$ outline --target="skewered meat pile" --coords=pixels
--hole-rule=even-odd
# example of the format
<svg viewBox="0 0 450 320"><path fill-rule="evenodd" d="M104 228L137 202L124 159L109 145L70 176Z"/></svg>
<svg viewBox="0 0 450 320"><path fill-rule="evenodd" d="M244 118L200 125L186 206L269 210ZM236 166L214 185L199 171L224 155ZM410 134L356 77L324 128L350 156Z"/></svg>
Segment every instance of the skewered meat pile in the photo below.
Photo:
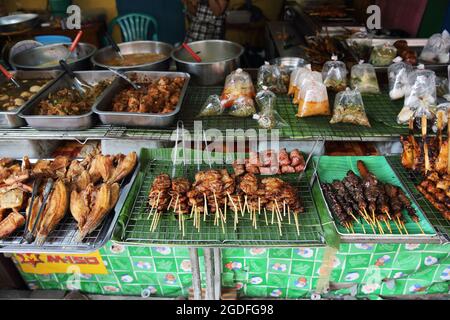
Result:
<svg viewBox="0 0 450 320"><path fill-rule="evenodd" d="M192 186L186 178L171 179L167 174L160 174L154 179L149 195L149 204L153 210L160 211L172 210L176 213L187 213L191 209L203 213L210 213L223 212L226 206L235 212L247 207L252 211L259 211L263 209L272 210L290 210L297 214L305 211L298 197L296 189L288 183L278 178L267 178L260 180L252 173L246 173L241 176L230 175L226 169L218 170L199 171L196 175ZM175 206L176 201L181 204Z"/></svg>
<svg viewBox="0 0 450 320"><path fill-rule="evenodd" d="M260 153L254 152L250 152L250 157L242 162L243 161L235 161L232 165L236 176L240 176L247 172L248 173L268 175L291 173L298 173L304 171L306 166L303 154L297 149L293 149L289 154L286 149L282 149L277 153L271 149Z"/></svg>
<svg viewBox="0 0 450 320"><path fill-rule="evenodd" d="M163 77L150 83L141 83L141 89L136 90L132 88L129 88L121 91L114 97L113 102L112 111L119 112L155 113L159 113L163 114L172 112L178 104L185 79L181 77L169 78Z"/></svg>
<svg viewBox="0 0 450 320"><path fill-rule="evenodd" d="M40 160L32 164L26 156L21 162L10 159L0 159L0 239L5 238L27 223L24 237L37 245L42 245L50 234L64 217L69 207L72 215L78 223L79 232L76 236L76 241L82 241L86 235L96 229L116 203L119 195L119 184L135 167L137 160L137 155L133 152L126 156L121 154L115 156L96 154L91 154L81 161L77 160L70 161L69 157L59 156L52 160ZM35 199L31 196L33 189L36 185L36 194ZM26 215L21 214L25 211Z"/></svg>
<svg viewBox="0 0 450 320"><path fill-rule="evenodd" d="M414 136L410 125L410 135L401 138L403 149L401 159L402 166L409 170L420 172L425 179L416 186L423 195L441 214L446 220L450 220L450 175L449 152L448 147L449 139L443 141L442 134L442 124L438 124L438 133L437 137L429 137L424 135L420 138Z"/></svg>
<svg viewBox="0 0 450 320"><path fill-rule="evenodd" d="M354 222L362 224L362 219L371 226L375 234L373 226L377 227L380 233L384 233L380 222L384 222L389 231L392 232L390 225L390 221L394 222L398 230L402 233L402 226L406 233L407 231L404 224L406 215L414 222L419 223L419 219L409 199L401 188L388 183L384 183L378 180L376 176L368 170L363 161L358 160L357 165L360 176L356 175L352 170L348 171L346 177L341 181L335 180L331 183L322 183L321 186L328 204L337 221L343 226L351 229Z"/></svg>

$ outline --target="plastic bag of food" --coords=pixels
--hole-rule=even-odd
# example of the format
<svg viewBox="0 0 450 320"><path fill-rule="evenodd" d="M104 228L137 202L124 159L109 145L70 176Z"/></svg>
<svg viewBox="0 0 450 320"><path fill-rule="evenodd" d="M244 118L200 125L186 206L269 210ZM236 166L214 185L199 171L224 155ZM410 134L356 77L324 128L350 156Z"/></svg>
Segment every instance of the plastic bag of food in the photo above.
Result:
<svg viewBox="0 0 450 320"><path fill-rule="evenodd" d="M241 69L237 69L231 73L226 77L224 89L220 98L222 106L227 110L230 115L240 117L247 117L253 115L256 111L253 99L255 96L255 90L250 75Z"/></svg>
<svg viewBox="0 0 450 320"><path fill-rule="evenodd" d="M268 89L274 92L279 94L288 92L285 86L279 66L275 65L270 65L269 62L265 62L265 64L260 67L258 71L257 80L257 90L262 90L262 87L268 87Z"/></svg>
<svg viewBox="0 0 450 320"><path fill-rule="evenodd" d="M409 93L405 97L404 106L397 117L397 122L400 124L404 124L408 123L410 118L419 110L425 108L429 110L431 107L436 105L436 90L435 79L436 77L434 72L430 70L424 70L421 64L416 71L411 72L408 78Z"/></svg>
<svg viewBox="0 0 450 320"><path fill-rule="evenodd" d="M441 131L448 123L448 112L450 109L450 103L446 102L441 104L437 106L435 113L433 128L433 132L437 132L440 127Z"/></svg>
<svg viewBox="0 0 450 320"><path fill-rule="evenodd" d="M202 107L201 111L199 112L198 117L218 116L219 115L223 114L223 113L225 109L222 104L219 96L217 95L212 95L207 98L207 99Z"/></svg>
<svg viewBox="0 0 450 320"><path fill-rule="evenodd" d="M373 40L372 39L373 35L367 32L366 28L361 28L358 32L354 33L347 41L352 50L354 51L357 56L359 60L369 60L372 49L372 44Z"/></svg>
<svg viewBox="0 0 450 320"><path fill-rule="evenodd" d="M311 66L310 64L306 65L307 66L297 68L293 70L290 76L289 88L288 89L288 95L295 96L298 90L297 86L298 80L299 77L304 73L312 72L311 71Z"/></svg>
<svg viewBox="0 0 450 320"><path fill-rule="evenodd" d="M430 107L426 105L422 104L415 110L414 114L414 118L416 123L416 125L419 129L422 128L422 124L424 124L424 119L426 119L426 123L428 127L429 122L430 123L434 116L432 112L430 111Z"/></svg>
<svg viewBox="0 0 450 320"><path fill-rule="evenodd" d="M360 60L359 64L353 66L351 70L351 83L352 89L358 88L361 93L379 93L380 91L375 70L373 66Z"/></svg>
<svg viewBox="0 0 450 320"><path fill-rule="evenodd" d="M297 69L298 68L306 66L307 64L305 60L297 57L293 59L295 60L286 61L286 63L284 63L281 59L277 64L280 70L282 79L284 84L286 88L288 88L290 84L290 77L293 71Z"/></svg>
<svg viewBox="0 0 450 320"><path fill-rule="evenodd" d="M440 77L436 77L436 91L437 97L441 97L444 98L449 94L448 81L446 78Z"/></svg>
<svg viewBox="0 0 450 320"><path fill-rule="evenodd" d="M363 126L370 127L370 124L366 114L363 102L362 97L358 89L350 90L352 89L348 88L344 91L340 92L336 95L332 118L330 122L331 124L340 123L349 123Z"/></svg>
<svg viewBox="0 0 450 320"><path fill-rule="evenodd" d="M393 45L397 50L397 55L401 57L405 63L407 63L411 65L416 65L418 60L416 51L415 51L409 47L408 42L405 40L396 40Z"/></svg>
<svg viewBox="0 0 450 320"><path fill-rule="evenodd" d="M414 70L410 64L403 62L401 57L394 58L394 63L390 65L388 69L389 91L389 95L392 100L396 100L405 97L409 91L409 87L408 78L409 74Z"/></svg>
<svg viewBox="0 0 450 320"><path fill-rule="evenodd" d="M380 46L373 48L370 58L370 63L375 66L385 66L389 65L396 56L397 54L397 49L393 46L387 43Z"/></svg>
<svg viewBox="0 0 450 320"><path fill-rule="evenodd" d="M317 82L322 83L322 75L320 72L314 71L309 71L311 72L307 72L303 73L298 77L296 86L297 88L296 94L294 95L293 102L294 104L298 104L300 102L301 94L302 87L307 83L314 81Z"/></svg>
<svg viewBox="0 0 450 320"><path fill-rule="evenodd" d="M312 80L307 82L302 86L300 90L299 103L297 117L303 118L304 117L324 115L330 115L329 101L326 87L323 83L316 81Z"/></svg>
<svg viewBox="0 0 450 320"><path fill-rule="evenodd" d="M259 108L261 112L253 115L253 119L257 121L260 128L265 129L280 129L284 127L288 126L288 124L279 114L275 109L276 95L266 87L264 86L261 91L258 92L255 99Z"/></svg>
<svg viewBox="0 0 450 320"><path fill-rule="evenodd" d="M327 61L324 65L322 69L322 75L323 81L326 87L336 92L343 91L347 86L347 74L348 74L346 66L342 61L337 61L338 57L336 55L332 55L331 61Z"/></svg>
<svg viewBox="0 0 450 320"><path fill-rule="evenodd" d="M430 37L422 51L420 57L421 60L428 62L444 63L448 63L450 59L449 57L450 41L450 34L445 30L440 34L435 34Z"/></svg>

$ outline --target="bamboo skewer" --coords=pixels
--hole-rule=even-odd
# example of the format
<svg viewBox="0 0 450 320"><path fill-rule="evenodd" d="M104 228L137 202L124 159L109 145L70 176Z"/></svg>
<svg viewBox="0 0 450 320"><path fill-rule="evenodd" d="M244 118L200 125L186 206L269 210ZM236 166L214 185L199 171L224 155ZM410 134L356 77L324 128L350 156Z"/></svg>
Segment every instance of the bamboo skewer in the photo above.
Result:
<svg viewBox="0 0 450 320"><path fill-rule="evenodd" d="M422 137L424 146L424 150L425 170L425 176L430 170L430 163L428 151L427 134L427 118L425 114L421 117Z"/></svg>
<svg viewBox="0 0 450 320"><path fill-rule="evenodd" d="M267 212L265 206L264 208L264 216L266 225L268 226Z"/></svg>
<svg viewBox="0 0 450 320"><path fill-rule="evenodd" d="M204 220L202 221L206 221L206 217L208 214L208 209L207 198L205 193L203 193L204 199Z"/></svg>
<svg viewBox="0 0 450 320"><path fill-rule="evenodd" d="M297 234L299 236L300 236L299 225L298 219L298 215L294 212L293 214L296 228ZM289 210L288 213L289 215Z"/></svg>
<svg viewBox="0 0 450 320"><path fill-rule="evenodd" d="M420 224L418 221L415 221L415 222L418 226L421 231L422 234L426 234L425 233Z"/></svg>
<svg viewBox="0 0 450 320"><path fill-rule="evenodd" d="M450 109L448 109L447 120L447 140L448 148L450 148ZM450 150L448 151L447 166L447 172L450 176Z"/></svg>
<svg viewBox="0 0 450 320"><path fill-rule="evenodd" d="M403 234L402 229L398 224L396 220L394 218L393 222L395 223L397 229L399 230L400 234Z"/></svg>

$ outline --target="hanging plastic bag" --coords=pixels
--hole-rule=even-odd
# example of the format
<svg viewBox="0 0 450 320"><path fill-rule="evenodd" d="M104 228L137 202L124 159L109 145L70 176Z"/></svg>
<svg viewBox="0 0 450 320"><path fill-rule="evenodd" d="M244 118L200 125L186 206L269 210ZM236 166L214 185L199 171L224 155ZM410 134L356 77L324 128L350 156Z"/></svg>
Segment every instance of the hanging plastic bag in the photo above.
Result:
<svg viewBox="0 0 450 320"><path fill-rule="evenodd" d="M298 82L298 78L304 73L312 72L311 71L311 65L309 64L304 67L300 67L295 69L291 72L290 79L288 91L288 95L295 96L298 90L297 84Z"/></svg>
<svg viewBox="0 0 450 320"><path fill-rule="evenodd" d="M222 106L227 110L230 115L238 117L247 117L253 115L256 111L253 99L255 96L255 90L250 75L241 69L237 69L226 77L224 89L220 98Z"/></svg>
<svg viewBox="0 0 450 320"><path fill-rule="evenodd" d="M304 117L324 115L330 115L330 111L327 90L324 84L317 81L312 80L307 82L301 87L300 92L299 103L297 117L303 118Z"/></svg>
<svg viewBox="0 0 450 320"><path fill-rule="evenodd" d="M390 65L388 69L389 91L389 95L392 100L396 100L405 97L409 91L409 87L408 78L409 74L414 70L410 64L403 62L401 57L394 58L394 63Z"/></svg>
<svg viewBox="0 0 450 320"><path fill-rule="evenodd" d="M276 95L266 87L264 86L261 91L258 92L255 99L257 103L261 112L253 115L253 119L257 121L260 128L265 129L280 129L289 126L287 122L283 119L275 109Z"/></svg>
<svg viewBox="0 0 450 320"><path fill-rule="evenodd" d="M322 69L322 76L325 86L333 91L338 92L345 90L347 86L347 74L348 74L346 66L342 61L337 61L338 57L336 55L332 55L331 61L327 61L324 65Z"/></svg>
<svg viewBox="0 0 450 320"><path fill-rule="evenodd" d="M307 83L315 81L316 82L322 83L322 75L320 72L314 71L311 71L303 73L298 77L296 86L297 88L296 94L294 95L293 102L294 104L298 104L300 102L301 96L301 91L303 86Z"/></svg>
<svg viewBox="0 0 450 320"><path fill-rule="evenodd" d="M265 62L265 64L260 67L258 71L257 80L257 91L261 90L264 86L275 93L280 94L288 92L284 83L281 72L279 66L275 65L270 65L269 62Z"/></svg>
<svg viewBox="0 0 450 320"><path fill-rule="evenodd" d="M358 89L351 90L349 87L345 91L339 92L336 96L333 112L332 118L330 122L331 124L340 123L349 123L363 126L370 127L370 124L366 114L362 98L360 93Z"/></svg>
<svg viewBox="0 0 450 320"><path fill-rule="evenodd" d="M351 83L352 89L358 88L361 93L379 93L380 91L375 70L371 64L365 63L361 60L358 64L353 66L351 70Z"/></svg>
<svg viewBox="0 0 450 320"><path fill-rule="evenodd" d="M225 109L222 104L218 95L212 95L207 98L207 99L198 115L198 117L202 117L217 116L223 114L223 113Z"/></svg>
<svg viewBox="0 0 450 320"><path fill-rule="evenodd" d="M433 128L433 132L437 132L439 128L440 127L442 131L443 129L448 123L448 112L450 109L450 103L446 102L441 104L437 106L435 114Z"/></svg>
<svg viewBox="0 0 450 320"><path fill-rule="evenodd" d="M370 58L370 63L375 66L385 66L389 65L396 56L397 54L397 49L393 46L389 44L383 44L383 45L373 48Z"/></svg>
<svg viewBox="0 0 450 320"><path fill-rule="evenodd" d="M430 70L423 70L424 65L419 65L417 70L411 72L408 78L408 85L410 88L409 93L405 97L404 106L397 117L397 122L400 124L407 124L412 116L419 110L425 108L429 110L431 107L436 105L436 90L435 79L436 77L434 72Z"/></svg>
<svg viewBox="0 0 450 320"><path fill-rule="evenodd" d="M449 57L450 41L450 34L445 30L440 34L435 34L430 37L422 51L420 57L420 59L427 62L444 63L448 63L450 59Z"/></svg>

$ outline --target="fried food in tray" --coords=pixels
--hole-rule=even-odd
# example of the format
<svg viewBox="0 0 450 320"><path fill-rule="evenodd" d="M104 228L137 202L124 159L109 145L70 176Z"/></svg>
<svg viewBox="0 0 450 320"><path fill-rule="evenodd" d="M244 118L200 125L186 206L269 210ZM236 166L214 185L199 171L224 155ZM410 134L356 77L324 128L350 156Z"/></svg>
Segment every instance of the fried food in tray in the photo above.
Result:
<svg viewBox="0 0 450 320"><path fill-rule="evenodd" d="M410 200L404 192L401 187L380 181L375 175L368 170L363 161L359 160L357 166L360 175L359 176L350 169L344 179L340 180L335 180L330 183L322 183L321 186L330 209L336 219L343 227L352 229L352 225L362 219L372 226L374 231L378 229L382 235L383 233L381 225L383 221L387 227L392 221L400 232L403 228L407 234L405 224L406 220L405 217L409 216L411 220L419 225L419 218Z"/></svg>
<svg viewBox="0 0 450 320"><path fill-rule="evenodd" d="M137 162L137 154L133 152L126 156L122 154L114 155L90 154L82 160L71 160L64 156L59 156L52 160L40 160L32 164L26 156L20 161L9 159L0 159L0 239L6 238L22 227L28 216L27 230L22 230L24 237L29 236L36 245L40 246L44 244L48 236L58 225L65 216L69 209L74 219L78 222L78 231L75 237L75 242L80 242L99 226L118 201L121 181L132 172ZM47 199L44 198L46 185L51 178L54 182ZM38 183L37 193L34 200L31 195L34 183Z"/></svg>
<svg viewBox="0 0 450 320"><path fill-rule="evenodd" d="M35 115L73 116L85 114L91 111L91 108L97 98L112 82L108 80L103 80L94 85L92 89L86 89L87 91L85 95L81 95L79 91L73 88L64 88L49 94L47 98L39 102L33 111Z"/></svg>
<svg viewBox="0 0 450 320"><path fill-rule="evenodd" d="M12 82L8 81L4 83L0 86L0 112L5 111L12 111L22 106L41 90L43 86L51 80L45 79L31 79L29 80L20 80L21 87L17 88Z"/></svg>
<svg viewBox="0 0 450 320"><path fill-rule="evenodd" d="M179 101L185 79L181 77L170 78L166 77L162 77L149 83L138 83L142 87L137 90L131 87L130 87L119 92L113 99L112 111L117 112L150 113L166 114L174 111Z"/></svg>

